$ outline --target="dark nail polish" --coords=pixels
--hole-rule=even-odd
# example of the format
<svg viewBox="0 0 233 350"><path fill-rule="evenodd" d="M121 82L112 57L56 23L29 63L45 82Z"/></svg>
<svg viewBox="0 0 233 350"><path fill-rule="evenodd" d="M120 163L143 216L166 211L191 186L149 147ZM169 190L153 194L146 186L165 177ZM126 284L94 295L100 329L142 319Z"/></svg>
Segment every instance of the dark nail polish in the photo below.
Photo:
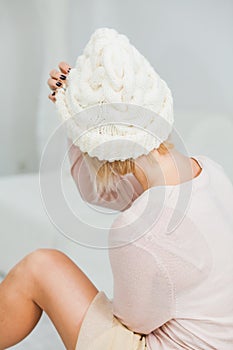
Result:
<svg viewBox="0 0 233 350"><path fill-rule="evenodd" d="M61 82L57 82L56 85L57 86L59 87L63 84Z"/></svg>
<svg viewBox="0 0 233 350"><path fill-rule="evenodd" d="M55 90L52 94L53 97L55 94Z"/></svg>
<svg viewBox="0 0 233 350"><path fill-rule="evenodd" d="M62 74L61 76L60 74L60 79L63 80L67 79L66 78L66 76Z"/></svg>
<svg viewBox="0 0 233 350"><path fill-rule="evenodd" d="M68 74L70 72L71 68L69 68L68 70Z"/></svg>

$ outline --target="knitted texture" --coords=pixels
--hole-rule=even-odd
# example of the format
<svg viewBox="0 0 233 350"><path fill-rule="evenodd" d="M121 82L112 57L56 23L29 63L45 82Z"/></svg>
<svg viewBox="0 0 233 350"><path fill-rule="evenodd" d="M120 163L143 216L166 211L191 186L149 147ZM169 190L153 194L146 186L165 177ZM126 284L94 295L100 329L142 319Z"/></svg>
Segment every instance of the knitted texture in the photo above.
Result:
<svg viewBox="0 0 233 350"><path fill-rule="evenodd" d="M75 66L70 72L64 89L59 89L57 94L56 105L63 121L67 121L68 135L72 140L83 152L87 152L92 156L96 156L100 159L109 160L135 158L142 154L146 154L154 148L158 148L162 141L166 139L171 131L174 120L173 115L173 101L171 92L164 80L162 80L142 54L131 44L126 36L118 33L115 29L99 28L93 33L82 54L77 59ZM121 104L134 106L134 116L129 113L122 116L122 111L119 115L112 113L98 113L96 108L100 108L104 104ZM129 147L123 146L119 142L110 146L109 141L118 139L119 140L130 138L130 142L136 144ZM141 113L135 113L137 105ZM130 125L120 125L121 121ZM148 113L143 113L142 108L146 109ZM115 125L100 125L116 123ZM88 109L88 113L82 113Z"/></svg>

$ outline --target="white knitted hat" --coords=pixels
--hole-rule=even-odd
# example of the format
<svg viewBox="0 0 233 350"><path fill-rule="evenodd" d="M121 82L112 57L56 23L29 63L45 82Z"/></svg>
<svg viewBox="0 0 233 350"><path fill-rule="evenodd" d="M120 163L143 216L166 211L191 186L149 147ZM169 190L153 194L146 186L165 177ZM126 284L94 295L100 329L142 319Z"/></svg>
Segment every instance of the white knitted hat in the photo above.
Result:
<svg viewBox="0 0 233 350"><path fill-rule="evenodd" d="M149 63L129 41L125 35L120 34L114 29L100 28L93 33L82 54L77 59L75 66L70 72L67 78L65 89L59 89L56 98L56 105L63 121L67 122L68 137L83 151L102 160L124 160L130 158L136 158L143 154L148 154L152 149L157 148L171 133L174 121L173 112L173 100L171 92L165 81L161 79Z"/></svg>

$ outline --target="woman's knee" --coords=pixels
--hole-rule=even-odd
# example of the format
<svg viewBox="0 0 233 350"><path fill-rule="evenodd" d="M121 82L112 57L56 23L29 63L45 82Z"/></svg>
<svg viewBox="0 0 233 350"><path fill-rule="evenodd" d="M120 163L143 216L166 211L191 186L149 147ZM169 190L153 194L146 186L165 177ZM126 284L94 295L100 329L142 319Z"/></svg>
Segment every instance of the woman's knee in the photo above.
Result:
<svg viewBox="0 0 233 350"><path fill-rule="evenodd" d="M21 281L25 280L33 282L45 274L53 270L59 263L61 261L68 258L65 254L58 250L52 249L42 248L34 251L25 256L25 257L10 270L9 275L16 277L20 277Z"/></svg>
<svg viewBox="0 0 233 350"><path fill-rule="evenodd" d="M41 276L41 274L45 274L47 272L51 271L54 267L58 265L59 262L64 261L64 259L67 259L67 256L59 250L46 248L40 248L28 254L23 260L23 264L26 272L31 274L34 277Z"/></svg>

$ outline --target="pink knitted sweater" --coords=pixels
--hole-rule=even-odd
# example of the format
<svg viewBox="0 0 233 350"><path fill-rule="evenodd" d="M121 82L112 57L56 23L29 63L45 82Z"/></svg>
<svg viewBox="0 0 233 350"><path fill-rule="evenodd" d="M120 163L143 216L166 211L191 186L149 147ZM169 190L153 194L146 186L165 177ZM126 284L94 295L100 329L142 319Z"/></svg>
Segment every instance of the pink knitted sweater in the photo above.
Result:
<svg viewBox="0 0 233 350"><path fill-rule="evenodd" d="M114 281L113 311L115 316L127 327L136 332L146 334L147 348L153 350L199 349L208 350L233 350L233 344L233 185L220 165L205 155L193 156L202 168L201 174L190 181L175 186L158 186L150 188L144 192L140 184L132 174L126 176L132 185L131 188L124 180L118 191L98 198L91 181L91 176L83 160L82 152L75 145L70 147L71 172L83 199L89 202L121 211L111 227L109 234L109 244L113 247L108 250ZM169 224L172 217L174 219L171 231Z"/></svg>

